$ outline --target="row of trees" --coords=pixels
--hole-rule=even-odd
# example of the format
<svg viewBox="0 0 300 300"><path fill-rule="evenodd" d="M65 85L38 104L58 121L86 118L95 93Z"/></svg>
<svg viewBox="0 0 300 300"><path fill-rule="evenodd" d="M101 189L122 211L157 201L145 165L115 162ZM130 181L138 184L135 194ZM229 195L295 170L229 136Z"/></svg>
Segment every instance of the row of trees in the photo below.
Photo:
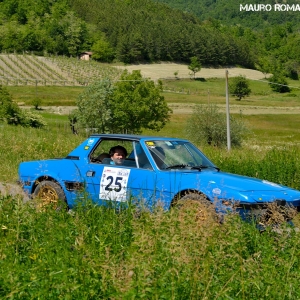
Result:
<svg viewBox="0 0 300 300"><path fill-rule="evenodd" d="M190 62L190 57L197 56L202 64L211 65L215 65L238 64L249 67L254 67L254 59L253 54L246 38L240 37L235 37L233 33L229 32L223 32L215 28L209 23L205 24L200 22L196 17L178 10L174 10L165 5L149 0L124 1L112 0L102 0L101 3L96 0L91 0L90 3L98 13L93 14L86 10L82 9L83 0L70 0L72 8L81 16L86 20L95 25L99 30L105 34L103 38L115 51L115 58L126 63L132 63L138 61L173 61ZM94 47L93 52L97 53L97 49Z"/></svg>

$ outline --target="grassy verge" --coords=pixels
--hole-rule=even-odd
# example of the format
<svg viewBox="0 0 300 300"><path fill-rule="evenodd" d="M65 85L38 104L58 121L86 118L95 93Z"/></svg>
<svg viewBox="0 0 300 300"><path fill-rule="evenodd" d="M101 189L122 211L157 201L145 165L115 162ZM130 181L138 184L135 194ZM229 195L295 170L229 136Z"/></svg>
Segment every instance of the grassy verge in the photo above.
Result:
<svg viewBox="0 0 300 300"><path fill-rule="evenodd" d="M18 178L17 173L19 163L23 161L34 160L66 156L69 152L75 148L84 138L72 134L67 122L62 121L59 116L56 116L52 119L47 118L47 122L50 124L50 128L46 129L36 129L11 126L5 125L1 125L0 136L0 156L1 160L0 165L0 181L9 182L15 181Z"/></svg>

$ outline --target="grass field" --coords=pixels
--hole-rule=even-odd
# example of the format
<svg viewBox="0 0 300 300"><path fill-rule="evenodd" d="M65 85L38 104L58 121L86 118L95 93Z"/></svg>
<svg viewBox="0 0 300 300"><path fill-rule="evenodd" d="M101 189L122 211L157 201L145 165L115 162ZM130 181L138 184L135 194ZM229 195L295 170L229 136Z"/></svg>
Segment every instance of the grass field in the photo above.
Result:
<svg viewBox="0 0 300 300"><path fill-rule="evenodd" d="M243 222L235 216L230 216L223 225L199 219L199 209L193 208L179 211L175 209L168 212L156 211L152 213L138 211L133 207L122 210L94 206L87 198L81 201L73 212L47 210L39 213L30 203L26 204L18 197L0 195L0 299L211 299L300 299L300 259L300 233L292 228L283 226L280 234L269 229L261 234L253 224ZM255 81L252 86L253 94L248 98L237 103L253 112L242 116L249 125L251 132L240 148L229 151L205 145L199 145L205 154L222 170L265 179L300 189L300 119L296 108L300 106L299 92L296 88L289 96L274 93L263 83ZM85 134L73 135L68 124L67 115L55 114L44 109L39 111L49 124L46 129L25 128L0 124L0 182L16 182L19 162L24 161L65 156L86 138ZM224 79L207 79L203 81L179 80L165 81L168 90L164 94L168 103L173 106L180 105L187 107L208 102L221 105L225 102ZM32 98L41 97L43 106L73 106L83 87L22 87L8 86L15 100L29 106ZM146 131L143 133L179 137L185 137L185 126L189 119L191 109L172 114L170 123L159 133ZM285 107L293 110L294 114L262 114L257 111L266 107L280 108ZM293 222L299 227L299 214ZM237 105L236 100L230 98L231 104ZM241 116L237 109L236 116Z"/></svg>

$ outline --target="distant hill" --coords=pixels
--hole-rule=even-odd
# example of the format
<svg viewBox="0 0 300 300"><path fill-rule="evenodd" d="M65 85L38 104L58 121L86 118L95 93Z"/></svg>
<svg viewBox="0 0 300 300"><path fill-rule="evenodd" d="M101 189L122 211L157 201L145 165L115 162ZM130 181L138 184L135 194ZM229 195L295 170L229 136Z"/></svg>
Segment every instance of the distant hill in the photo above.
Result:
<svg viewBox="0 0 300 300"><path fill-rule="evenodd" d="M213 19L217 20L221 23L227 25L240 25L257 30L261 30L274 25L288 24L296 29L300 28L300 11L287 11L287 4L300 4L299 0L288 1L278 0L280 1L260 0L239 0L241 1L233 0L155 0L155 2L159 2L188 13L192 13L198 17L202 21ZM267 4L271 4L271 10L266 10L264 11L262 6L255 7L260 11L240 11L240 6L242 4L244 8L246 4L251 4L256 5ZM274 3L283 4L283 6L278 7L286 11L275 11Z"/></svg>

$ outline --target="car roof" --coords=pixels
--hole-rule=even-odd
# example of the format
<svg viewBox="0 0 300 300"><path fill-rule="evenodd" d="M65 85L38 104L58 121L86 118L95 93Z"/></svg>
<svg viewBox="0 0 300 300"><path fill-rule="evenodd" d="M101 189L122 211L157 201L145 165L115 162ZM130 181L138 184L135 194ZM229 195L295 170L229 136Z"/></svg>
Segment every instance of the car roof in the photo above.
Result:
<svg viewBox="0 0 300 300"><path fill-rule="evenodd" d="M172 140L176 141L181 140L185 140L187 139L176 138L157 136L139 135L131 134L93 134L89 137L91 138L94 137L118 139L133 140L149 139L150 140L167 140L172 141Z"/></svg>

